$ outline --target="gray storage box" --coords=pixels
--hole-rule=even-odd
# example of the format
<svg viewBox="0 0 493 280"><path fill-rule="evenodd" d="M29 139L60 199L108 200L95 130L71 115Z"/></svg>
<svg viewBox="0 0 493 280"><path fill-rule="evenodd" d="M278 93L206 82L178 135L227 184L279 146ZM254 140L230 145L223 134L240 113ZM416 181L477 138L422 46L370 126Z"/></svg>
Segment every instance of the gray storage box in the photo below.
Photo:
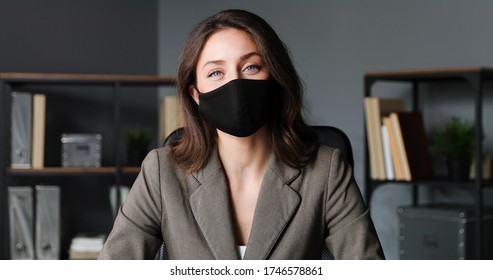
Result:
<svg viewBox="0 0 493 280"><path fill-rule="evenodd" d="M475 228L477 220L474 216L474 207L466 205L449 205L441 204L439 205L425 205L418 207L399 207L397 211L399 216L399 227L400 231L399 240L399 251L400 259L413 260L426 260L437 259L441 260L452 259L475 259ZM491 208L484 207L483 216L483 258L492 259L493 255L492 237L493 219Z"/></svg>
<svg viewBox="0 0 493 280"><path fill-rule="evenodd" d="M61 140L62 146L62 167L101 167L102 150L102 138L101 134L62 134Z"/></svg>

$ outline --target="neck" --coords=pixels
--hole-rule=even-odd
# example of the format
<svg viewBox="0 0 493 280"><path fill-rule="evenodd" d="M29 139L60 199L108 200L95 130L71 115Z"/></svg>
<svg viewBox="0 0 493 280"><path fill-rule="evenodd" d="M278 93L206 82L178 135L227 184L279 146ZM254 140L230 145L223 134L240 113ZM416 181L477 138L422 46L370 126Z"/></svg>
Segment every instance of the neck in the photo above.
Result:
<svg viewBox="0 0 493 280"><path fill-rule="evenodd" d="M218 152L225 171L229 178L236 178L240 179L246 176L257 176L263 173L270 157L271 151L271 146L268 137L268 131L267 126L264 126L252 135L247 137L237 137L218 131Z"/></svg>

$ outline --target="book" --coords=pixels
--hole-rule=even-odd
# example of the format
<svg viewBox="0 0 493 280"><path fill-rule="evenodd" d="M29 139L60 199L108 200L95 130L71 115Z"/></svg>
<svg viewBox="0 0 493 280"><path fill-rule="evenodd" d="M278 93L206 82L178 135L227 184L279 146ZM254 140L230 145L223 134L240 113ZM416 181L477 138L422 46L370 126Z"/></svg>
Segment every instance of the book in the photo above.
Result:
<svg viewBox="0 0 493 280"><path fill-rule="evenodd" d="M35 260L33 233L34 233L33 200L34 202L32 188L28 186L8 186L8 193L9 217L10 241L10 256L12 260L26 259Z"/></svg>
<svg viewBox="0 0 493 280"><path fill-rule="evenodd" d="M69 259L74 260L82 260L97 259L98 256L103 247L105 239L106 239L106 235L102 234L94 234L78 233L71 241L69 252Z"/></svg>
<svg viewBox="0 0 493 280"><path fill-rule="evenodd" d="M490 180L492 177L492 158L490 154L484 154L482 157L482 176L483 180ZM476 160L473 156L471 163L469 175L469 179L474 180L476 177Z"/></svg>
<svg viewBox="0 0 493 280"><path fill-rule="evenodd" d="M61 227L60 224L61 220L60 213L60 190L59 186L55 186L35 185L36 199L36 217L35 238L36 258L44 260L55 260L60 258L60 242L61 244L60 231Z"/></svg>
<svg viewBox="0 0 493 280"><path fill-rule="evenodd" d="M31 168L32 160L31 161L32 149L32 94L28 92L11 92L12 99L11 106L11 168Z"/></svg>
<svg viewBox="0 0 493 280"><path fill-rule="evenodd" d="M42 169L44 166L44 157L45 135L46 104L46 95L37 93L32 96L33 100L32 127L32 163L31 165L33 169Z"/></svg>
<svg viewBox="0 0 493 280"><path fill-rule="evenodd" d="M159 143L163 143L167 136L176 129L183 126L183 119L181 111L179 109L178 104L177 97L173 95L164 96L161 100L160 105L160 130Z"/></svg>
<svg viewBox="0 0 493 280"><path fill-rule="evenodd" d="M425 130L422 115L420 112L395 112L390 114L390 117L392 124L399 154L399 158L401 161L403 172L404 181L427 179L433 178L434 172L433 163Z"/></svg>
<svg viewBox="0 0 493 280"><path fill-rule="evenodd" d="M369 154L371 175L372 179L379 180L385 180L388 178L386 173L381 130L382 120L383 117L388 115L392 112L397 112L404 111L405 107L404 101L401 99L390 99L374 97L365 97L364 102L364 110Z"/></svg>
<svg viewBox="0 0 493 280"><path fill-rule="evenodd" d="M391 149L390 145L389 128L388 128L386 123L384 121L381 127L382 139L382 140L384 156L385 161L386 179L389 180L393 180L395 179L394 168Z"/></svg>
<svg viewBox="0 0 493 280"><path fill-rule="evenodd" d="M400 161L397 146L396 139L394 133L394 132L391 121L389 116L383 117L383 121L387 128L387 130L389 137L389 145L390 147L394 173L394 176L396 180L403 180L404 178L403 176L402 165Z"/></svg>

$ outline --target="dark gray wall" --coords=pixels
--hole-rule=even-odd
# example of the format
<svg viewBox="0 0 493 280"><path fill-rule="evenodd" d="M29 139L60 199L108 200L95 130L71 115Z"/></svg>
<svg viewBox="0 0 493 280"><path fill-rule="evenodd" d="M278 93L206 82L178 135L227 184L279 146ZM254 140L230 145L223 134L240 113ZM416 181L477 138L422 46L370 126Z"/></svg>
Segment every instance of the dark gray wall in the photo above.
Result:
<svg viewBox="0 0 493 280"><path fill-rule="evenodd" d="M0 72L15 72L117 74L157 74L157 1L109 0L68 1L58 0L37 1L33 0L22 0L16 1L0 0ZM129 127L141 125L148 126L154 130L157 128L157 105L153 98L140 98L138 93L146 94L150 90L133 89L123 96L122 105L123 119ZM107 109L93 110L92 114L87 114L87 107L85 111L90 123L97 122L97 118L91 119L92 115L112 113ZM97 96L102 94L101 103L111 102L106 91L90 90ZM82 105L87 99L82 92L73 91L73 97L80 99ZM153 140L153 146L158 144ZM111 126L106 128L111 131Z"/></svg>
<svg viewBox="0 0 493 280"><path fill-rule="evenodd" d="M153 75L157 73L157 1L111 0L46 0L42 1L30 0L0 0L0 72L21 72L93 74L140 74ZM46 166L60 166L60 133L103 133L103 165L114 165L114 138L117 137L123 148L124 142L123 133L129 128L140 126L152 128L156 140L157 117L156 90L137 88L125 89L122 96L122 135L114 136L112 88L99 87L62 87L28 88L23 87L18 90L34 90L47 93L47 106L45 160ZM62 257L66 259L70 238L78 232L108 232L112 225L107 188L115 182L111 175L104 178L88 176L81 178L65 177L61 178L51 177L22 179L16 178L9 180L10 185L34 185L39 183L60 185L62 189ZM134 179L130 176L123 178L123 183L131 184ZM3 232L6 225L2 224L0 228ZM154 140L151 146L156 146L158 142Z"/></svg>
<svg viewBox="0 0 493 280"><path fill-rule="evenodd" d="M159 0L159 73L169 75L174 74L178 54L182 44L194 24L209 15L226 8L242 8L255 12L269 21L291 50L298 70L306 85L307 115L312 124L336 125L348 133L354 147L356 179L362 189L366 188L363 184L363 74L368 71L475 66L493 66L493 43L491 39L493 22L493 2L486 0L443 0L429 1L425 0L409 1L382 0L324 1L275 1L253 0L249 1L229 0L209 2L186 0L179 1ZM396 212L397 206L410 203L410 188L402 185L386 184L378 189L372 199L372 215L388 259L398 259L398 224ZM422 90L439 93L430 95L427 100L438 105L424 108L427 122L432 129L451 112L471 117L471 99L464 100L460 93L470 93L463 85L424 86ZM437 197L447 201L462 197L467 201L472 201L469 191L454 194L448 191L429 192L423 189L422 194L423 201ZM393 85L377 85L375 90L383 96L408 96L410 91L409 86ZM485 119L491 119L491 99L485 101ZM491 142L487 142L485 149L491 151Z"/></svg>
<svg viewBox="0 0 493 280"><path fill-rule="evenodd" d="M48 0L44 1L26 0L0 0L0 71L84 73L141 74L155 74L157 70L156 58L157 54L157 39L155 35L157 26L156 1L110 0L65 1L61 0Z"/></svg>

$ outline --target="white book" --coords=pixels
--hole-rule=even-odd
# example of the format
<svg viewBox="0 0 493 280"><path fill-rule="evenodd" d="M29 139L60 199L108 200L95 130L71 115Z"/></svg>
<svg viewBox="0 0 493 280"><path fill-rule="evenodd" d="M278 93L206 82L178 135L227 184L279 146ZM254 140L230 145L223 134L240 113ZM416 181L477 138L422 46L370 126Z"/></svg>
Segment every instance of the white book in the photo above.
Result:
<svg viewBox="0 0 493 280"><path fill-rule="evenodd" d="M385 166L387 180L393 180L395 179L395 175L393 162L389 136L388 129L386 125L382 124L381 128L382 138L383 150Z"/></svg>
<svg viewBox="0 0 493 280"><path fill-rule="evenodd" d="M79 234L72 239L70 247L70 252L100 252L102 249L106 237L104 234L94 235L96 236L91 236Z"/></svg>

